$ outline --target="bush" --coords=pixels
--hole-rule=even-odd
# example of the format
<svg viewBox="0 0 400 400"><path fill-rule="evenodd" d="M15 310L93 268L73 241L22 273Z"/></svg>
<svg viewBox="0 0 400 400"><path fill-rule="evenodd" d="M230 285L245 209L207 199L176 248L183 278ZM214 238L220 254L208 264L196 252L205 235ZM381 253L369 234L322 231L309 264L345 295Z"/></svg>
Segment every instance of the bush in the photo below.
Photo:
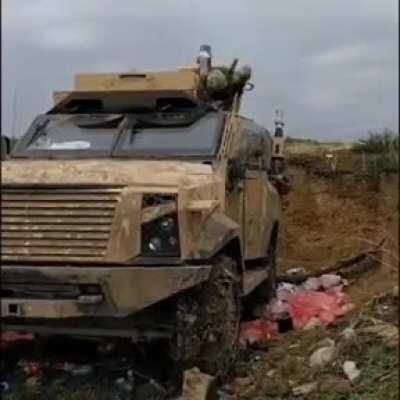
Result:
<svg viewBox="0 0 400 400"><path fill-rule="evenodd" d="M399 168L399 136L393 132L385 128L382 132L370 132L368 138L361 139L354 145L353 150L358 153L361 153L364 159L364 168L366 168L368 172L374 175L378 174L381 172L397 172Z"/></svg>
<svg viewBox="0 0 400 400"><path fill-rule="evenodd" d="M398 153L399 147L399 136L392 131L385 128L382 132L369 132L368 138L364 139L360 139L353 147L354 151L359 152L369 153L376 154L386 154L395 152Z"/></svg>

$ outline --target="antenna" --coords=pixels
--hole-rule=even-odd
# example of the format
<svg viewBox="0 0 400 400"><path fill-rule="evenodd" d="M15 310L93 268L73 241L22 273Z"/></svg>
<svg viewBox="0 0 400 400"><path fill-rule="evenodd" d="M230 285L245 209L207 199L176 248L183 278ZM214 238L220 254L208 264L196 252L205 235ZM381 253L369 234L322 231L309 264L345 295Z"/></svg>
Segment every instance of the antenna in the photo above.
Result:
<svg viewBox="0 0 400 400"><path fill-rule="evenodd" d="M199 66L200 71L200 75L203 76L207 75L211 70L212 58L212 53L211 46L207 45L208 44L204 44L200 46L199 56L198 54L197 62Z"/></svg>
<svg viewBox="0 0 400 400"><path fill-rule="evenodd" d="M285 124L283 121L284 117L284 113L283 109L276 109L275 114L275 118L274 122L275 124L275 137L283 137L284 135L284 128Z"/></svg>

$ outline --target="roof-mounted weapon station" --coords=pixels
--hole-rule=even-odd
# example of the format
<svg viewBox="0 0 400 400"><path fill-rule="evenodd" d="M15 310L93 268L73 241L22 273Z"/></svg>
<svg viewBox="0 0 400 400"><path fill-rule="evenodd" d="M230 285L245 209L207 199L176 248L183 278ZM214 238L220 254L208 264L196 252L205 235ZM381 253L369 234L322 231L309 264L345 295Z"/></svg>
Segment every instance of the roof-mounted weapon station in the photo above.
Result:
<svg viewBox="0 0 400 400"><path fill-rule="evenodd" d="M194 66L165 71L133 71L126 73L80 73L74 76L74 91L53 92L55 111L70 111L83 104L93 106L96 102L102 102L104 109L108 111L127 111L133 108L154 108L166 106L169 101L178 105L192 106L203 105L225 110L239 112L240 98L245 90L250 90L254 87L249 81L251 77L251 68L246 65L238 68L238 59L234 60L230 66L214 66L210 46L202 44Z"/></svg>

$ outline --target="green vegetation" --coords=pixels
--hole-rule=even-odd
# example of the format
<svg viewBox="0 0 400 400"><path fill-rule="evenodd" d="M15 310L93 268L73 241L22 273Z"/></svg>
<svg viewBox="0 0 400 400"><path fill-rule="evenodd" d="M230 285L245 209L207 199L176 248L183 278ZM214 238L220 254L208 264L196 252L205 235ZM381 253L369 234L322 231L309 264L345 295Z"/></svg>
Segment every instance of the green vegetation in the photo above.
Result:
<svg viewBox="0 0 400 400"><path fill-rule="evenodd" d="M352 148L354 144L350 142L342 142L338 141L324 142L311 139L307 139L295 138L288 137L286 141L286 146L285 148L288 154L311 154L316 155L331 152L343 150L348 150Z"/></svg>
<svg viewBox="0 0 400 400"><path fill-rule="evenodd" d="M399 168L399 135L385 128L382 132L370 132L367 138L358 141L353 148L354 153L362 154L364 167L368 172L374 175L383 172L397 172Z"/></svg>
<svg viewBox="0 0 400 400"><path fill-rule="evenodd" d="M343 171L356 173L360 175L371 177L378 181L382 172L383 173L399 172L399 135L387 129L381 131L373 132L369 132L367 137L361 139L356 142L341 142L337 141L329 142L324 142L311 139L307 139L287 138L285 150L289 158L293 161L297 157L308 158L312 157L314 165L318 160L322 161L327 153L335 154L337 158L337 164L336 171L339 172Z"/></svg>
<svg viewBox="0 0 400 400"><path fill-rule="evenodd" d="M368 138L361 139L354 145L353 150L357 152L363 152L373 154L385 154L398 153L399 149L399 136L392 131L385 129L381 132L369 132Z"/></svg>

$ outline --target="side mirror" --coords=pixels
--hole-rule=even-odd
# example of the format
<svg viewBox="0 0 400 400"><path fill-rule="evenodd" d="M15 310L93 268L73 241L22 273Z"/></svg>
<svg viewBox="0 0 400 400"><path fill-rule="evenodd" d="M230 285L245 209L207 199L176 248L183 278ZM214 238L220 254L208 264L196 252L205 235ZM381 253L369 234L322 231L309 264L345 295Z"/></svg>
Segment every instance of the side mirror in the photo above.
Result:
<svg viewBox="0 0 400 400"><path fill-rule="evenodd" d="M3 160L7 159L9 154L10 154L11 148L11 142L9 138L3 135L1 135L1 160Z"/></svg>

